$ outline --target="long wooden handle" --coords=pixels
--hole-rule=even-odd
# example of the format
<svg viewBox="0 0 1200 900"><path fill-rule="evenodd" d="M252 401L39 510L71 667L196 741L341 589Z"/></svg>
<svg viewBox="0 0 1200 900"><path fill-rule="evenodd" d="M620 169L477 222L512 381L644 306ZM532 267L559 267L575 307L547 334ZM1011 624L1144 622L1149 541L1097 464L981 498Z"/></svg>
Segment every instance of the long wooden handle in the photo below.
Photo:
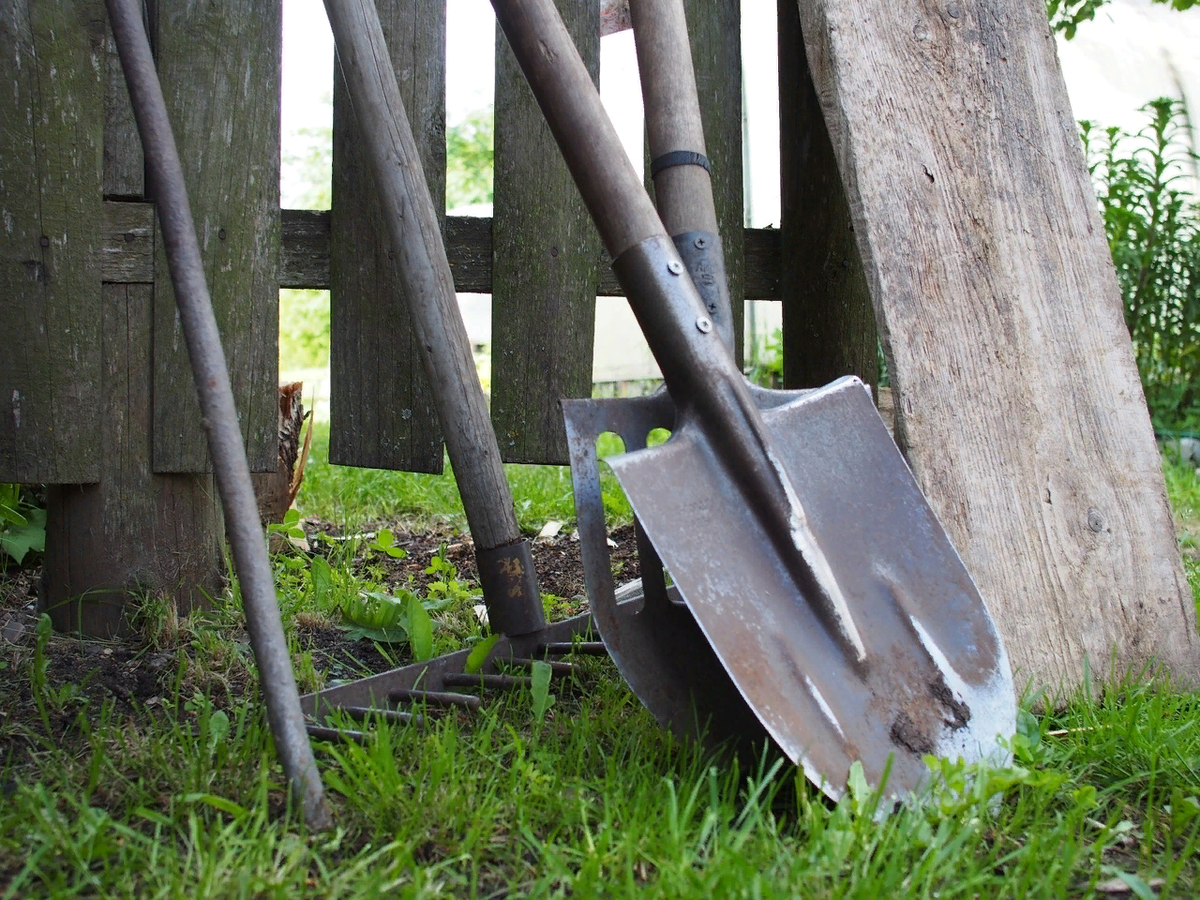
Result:
<svg viewBox="0 0 1200 900"><path fill-rule="evenodd" d="M732 350L735 337L729 291L716 215L683 0L638 0L630 5L643 94L657 208L724 343Z"/></svg>
<svg viewBox="0 0 1200 900"><path fill-rule="evenodd" d="M493 0L497 18L531 87L610 255L614 258L649 237L665 234L663 225L604 110L597 91L552 0Z"/></svg>
<svg viewBox="0 0 1200 900"><path fill-rule="evenodd" d="M364 134L367 155L398 261L398 271L448 452L478 553L518 545L522 540L493 427L472 357L436 215L373 0L325 0L341 69L358 123ZM485 597L492 626L509 634L531 633L544 626L544 616L526 547L513 595L493 596L485 581Z"/></svg>
<svg viewBox="0 0 1200 900"><path fill-rule="evenodd" d="M639 72L642 86L649 150L653 161L677 150L705 154L705 142L685 15L683 0L636 0L631 7ZM716 233L718 229L709 171L699 165L675 165L661 170L654 178L655 196L660 217L670 235L693 231Z"/></svg>

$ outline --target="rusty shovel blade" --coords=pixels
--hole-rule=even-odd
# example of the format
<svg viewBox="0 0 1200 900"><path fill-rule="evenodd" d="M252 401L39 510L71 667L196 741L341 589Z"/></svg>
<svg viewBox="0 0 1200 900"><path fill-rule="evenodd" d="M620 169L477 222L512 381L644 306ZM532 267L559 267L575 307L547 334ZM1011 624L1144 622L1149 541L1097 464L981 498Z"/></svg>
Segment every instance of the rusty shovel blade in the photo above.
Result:
<svg viewBox="0 0 1200 900"><path fill-rule="evenodd" d="M659 654L676 667L693 662L719 685L684 698L657 690L660 673L638 679L663 660L632 655L640 628L634 617L595 617L618 667L632 670L631 686L661 722L679 725L681 701L695 704L694 720L743 721L742 708L749 709L782 750L833 799L841 796L852 762L861 761L869 783L879 784L890 764L886 793L898 796L917 789L927 775L925 754L999 763L1008 758L997 738L1013 734L1017 708L1008 658L980 594L887 431L861 381L846 377L821 389L771 398L776 392L753 390L779 466L801 500L807 533L816 537L805 550L840 597L833 611L814 585L798 583L764 524L750 508L705 428L683 410L667 443L607 459L679 596L745 705L731 704L702 653L682 659L675 653ZM585 410L583 400L576 411L564 403L569 428Z"/></svg>

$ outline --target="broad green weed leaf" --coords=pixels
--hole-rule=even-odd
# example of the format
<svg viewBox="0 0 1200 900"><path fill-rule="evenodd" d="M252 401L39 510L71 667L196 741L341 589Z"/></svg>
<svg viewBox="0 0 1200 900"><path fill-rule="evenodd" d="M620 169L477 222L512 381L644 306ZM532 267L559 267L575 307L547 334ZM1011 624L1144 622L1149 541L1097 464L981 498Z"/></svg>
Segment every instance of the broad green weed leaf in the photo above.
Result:
<svg viewBox="0 0 1200 900"><path fill-rule="evenodd" d="M332 568L324 557L314 554L310 564L310 580L316 602L320 605L326 601L333 589L334 579Z"/></svg>
<svg viewBox="0 0 1200 900"><path fill-rule="evenodd" d="M551 666L543 661L533 661L531 675L531 689L533 708L537 721L541 722L549 708L554 704L556 699L554 695L549 693L552 670Z"/></svg>
<svg viewBox="0 0 1200 900"><path fill-rule="evenodd" d="M469 654L464 668L466 673L471 674L479 672L491 650L502 636L498 633L494 633L476 644Z"/></svg>
<svg viewBox="0 0 1200 900"><path fill-rule="evenodd" d="M432 623L429 615L415 594L410 594L408 605L408 628L411 647L415 658L419 661L424 661L432 658Z"/></svg>
<svg viewBox="0 0 1200 900"><path fill-rule="evenodd" d="M847 786L852 799L854 811L859 812L868 801L871 794L871 789L865 777L865 773L861 762L856 760L851 766L847 781Z"/></svg>

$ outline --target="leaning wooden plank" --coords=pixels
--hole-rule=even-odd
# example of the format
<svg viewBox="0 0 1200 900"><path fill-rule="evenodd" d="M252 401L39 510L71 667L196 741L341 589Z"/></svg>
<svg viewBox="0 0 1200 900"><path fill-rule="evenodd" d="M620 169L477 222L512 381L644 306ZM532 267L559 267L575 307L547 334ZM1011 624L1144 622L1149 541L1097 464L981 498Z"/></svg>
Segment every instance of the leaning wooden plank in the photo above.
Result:
<svg viewBox="0 0 1200 900"><path fill-rule="evenodd" d="M896 438L998 619L1019 683L1070 691L1091 671L1103 677L1157 661L1170 665L1179 681L1195 684L1200 674L1195 608L1183 573L1157 451L1122 314L1121 299L1042 0L963 0L924 7L879 0L799 0L808 58L846 188L895 390Z"/></svg>
<svg viewBox="0 0 1200 900"><path fill-rule="evenodd" d="M503 459L509 462L566 464L569 460L559 399L590 396L596 296L599 277L600 241L543 116L502 33L497 28L492 297L492 416ZM594 81L599 79L599 0L562 0L557 4Z"/></svg>
<svg viewBox="0 0 1200 900"><path fill-rule="evenodd" d="M340 72L334 71L333 207L331 211L331 426L330 461L338 464L436 473L442 470L443 452L441 434L396 269L395 256L361 143L362 139ZM444 97L445 3L428 0L381 0L377 5L389 51L435 205L442 208L445 186Z"/></svg>
<svg viewBox="0 0 1200 900"><path fill-rule="evenodd" d="M0 317L5 330L0 361L0 482L89 482L99 477L95 449L99 439L101 179L102 164L104 35L101 5L90 0L58 3L15 2L0 8L0 55L4 60L4 101L0 103L0 130L6 143L0 161Z"/></svg>
<svg viewBox="0 0 1200 900"><path fill-rule="evenodd" d="M271 471L277 464L279 176L279 113L281 0L263 3L246 0L217 4L198 4L180 0L161 0L156 5L156 54L160 78L185 172L191 205L252 471ZM162 244L158 240L155 283L154 465L157 472L203 472L212 469Z"/></svg>

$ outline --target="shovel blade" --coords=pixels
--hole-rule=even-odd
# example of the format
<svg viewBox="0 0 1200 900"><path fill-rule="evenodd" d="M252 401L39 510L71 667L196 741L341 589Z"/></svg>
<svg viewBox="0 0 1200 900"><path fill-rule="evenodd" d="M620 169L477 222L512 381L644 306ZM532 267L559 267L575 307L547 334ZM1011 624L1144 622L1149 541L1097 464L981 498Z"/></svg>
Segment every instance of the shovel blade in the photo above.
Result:
<svg viewBox="0 0 1200 900"><path fill-rule="evenodd" d="M608 459L665 570L748 706L784 752L833 798L840 797L852 763L860 760L869 781L879 784L891 760L886 792L895 796L916 789L927 775L924 754L1001 762L1008 757L996 740L1015 731L1016 703L1007 655L982 598L882 422L862 382L847 377L782 405L760 404L774 454L795 489L812 535L846 604L838 628L831 627L828 610L794 579L759 517L752 512L703 428L681 416L669 442Z"/></svg>

